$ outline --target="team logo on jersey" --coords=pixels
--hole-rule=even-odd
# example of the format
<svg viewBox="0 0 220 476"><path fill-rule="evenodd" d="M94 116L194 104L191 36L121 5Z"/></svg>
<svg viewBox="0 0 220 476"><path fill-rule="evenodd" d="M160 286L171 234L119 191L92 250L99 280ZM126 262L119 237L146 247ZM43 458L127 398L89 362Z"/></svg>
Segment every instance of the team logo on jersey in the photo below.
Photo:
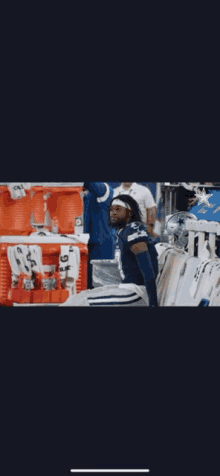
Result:
<svg viewBox="0 0 220 476"><path fill-rule="evenodd" d="M138 232L131 235L127 237L128 242L138 238L145 237L146 237L149 235L145 232L147 231L142 230L142 231L139 230Z"/></svg>

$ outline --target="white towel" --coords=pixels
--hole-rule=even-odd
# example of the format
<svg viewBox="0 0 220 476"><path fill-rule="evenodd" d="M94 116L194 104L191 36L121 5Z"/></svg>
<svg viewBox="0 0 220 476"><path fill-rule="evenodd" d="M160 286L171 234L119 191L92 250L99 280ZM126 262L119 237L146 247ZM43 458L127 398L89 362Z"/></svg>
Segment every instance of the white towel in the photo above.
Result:
<svg viewBox="0 0 220 476"><path fill-rule="evenodd" d="M8 247L7 250L7 254L9 263L11 267L12 279L12 288L16 287L16 286L18 283L19 276L20 274L20 270L16 261L14 254L14 247Z"/></svg>
<svg viewBox="0 0 220 476"><path fill-rule="evenodd" d="M29 248L29 257L31 265L31 268L32 272L37 273L41 273L42 275L44 274L44 270L42 260L42 249L40 246L34 245L30 245Z"/></svg>
<svg viewBox="0 0 220 476"><path fill-rule="evenodd" d="M171 306L175 306L178 290L178 285L184 271L186 264L187 256L181 255L172 256L170 256L169 264L168 265L169 269L169 273L166 278L163 282L164 283L164 287L162 295L163 300L159 300L160 294L158 288L158 299L162 305L167 307ZM162 281L161 283L160 282L162 288Z"/></svg>
<svg viewBox="0 0 220 476"><path fill-rule="evenodd" d="M217 263L216 261L216 266L213 270L211 278L212 290L211 288L210 299L210 306L214 307L216 306L220 306L220 260L218 259Z"/></svg>
<svg viewBox="0 0 220 476"><path fill-rule="evenodd" d="M18 245L14 247L8 247L8 252L7 250L8 258L12 272L12 288L16 286L19 280L19 277L22 273L28 276L28 278L25 285L27 289L34 289L34 284L32 279L32 273L30 260L28 258L30 257L30 253L29 249L27 245Z"/></svg>
<svg viewBox="0 0 220 476"><path fill-rule="evenodd" d="M80 260L80 251L78 247L66 245L61 245L61 249L59 261L59 269L61 281L63 281L67 278L69 278L66 283L66 287L67 287L71 295L76 293L76 282L79 276Z"/></svg>
<svg viewBox="0 0 220 476"><path fill-rule="evenodd" d="M204 297L207 297L210 301L210 305L212 304L211 301L214 296L216 287L218 286L218 284L220 277L220 260L216 258L216 260L210 263L208 277L207 275L206 281L204 278L204 282L202 291L204 295Z"/></svg>
<svg viewBox="0 0 220 476"><path fill-rule="evenodd" d="M166 263L170 253L173 251L178 251L179 253L179 249L177 249L175 247L168 244L166 247L166 243L161 243L162 246L162 244L165 246L160 248L158 245L156 245L156 249L159 256L158 257L158 261L159 269L156 281L157 287L159 284L160 280L165 268ZM160 253L160 249L162 250L162 253Z"/></svg>
<svg viewBox="0 0 220 476"><path fill-rule="evenodd" d="M29 189L31 188L31 184L29 183L9 183L8 186L9 192L10 190L11 198L14 200L20 199L26 196L25 189Z"/></svg>
<svg viewBox="0 0 220 476"><path fill-rule="evenodd" d="M161 255L158 260L159 264L159 271L156 282L157 290L158 302L161 307L175 305L176 295L177 288L184 262L187 258L187 254L184 251L174 247L170 248L167 248Z"/></svg>
<svg viewBox="0 0 220 476"><path fill-rule="evenodd" d="M195 299L198 293L199 287L202 286L201 290L205 297L209 298L213 293L214 287L214 283L216 266L218 265L218 261L213 261L211 258L211 251L209 241L205 241L202 249L201 258L201 262L197 268L192 285L190 289L190 295ZM206 279L202 280L207 269L207 265L209 272ZM213 262L210 270L209 264Z"/></svg>
<svg viewBox="0 0 220 476"><path fill-rule="evenodd" d="M208 240L207 239L204 243L202 250L201 257L201 259L210 259L211 257L211 252L210 245Z"/></svg>
<svg viewBox="0 0 220 476"><path fill-rule="evenodd" d="M70 255L69 253L70 259L70 265L71 269L68 272L68 277L72 277L76 280L77 280L79 276L80 260L80 251L78 247L76 247L70 246Z"/></svg>
<svg viewBox="0 0 220 476"><path fill-rule="evenodd" d="M18 245L14 247L14 254L20 273L23 273L31 277L32 273L31 267L30 256L30 251L28 246L26 245Z"/></svg>
<svg viewBox="0 0 220 476"><path fill-rule="evenodd" d="M25 273L32 281L31 288L34 289L34 283L32 279L32 273L36 272L44 274L42 260L42 252L41 247L35 245L31 246L25 245L18 245L13 247L8 247L7 253L9 262L11 267L12 275L12 287L15 287L18 282L20 274Z"/></svg>
<svg viewBox="0 0 220 476"><path fill-rule="evenodd" d="M203 275L203 274L205 271L206 266L210 263L211 260L209 259L203 259L197 267L192 284L190 288L190 294L193 299L196 299L196 297Z"/></svg>

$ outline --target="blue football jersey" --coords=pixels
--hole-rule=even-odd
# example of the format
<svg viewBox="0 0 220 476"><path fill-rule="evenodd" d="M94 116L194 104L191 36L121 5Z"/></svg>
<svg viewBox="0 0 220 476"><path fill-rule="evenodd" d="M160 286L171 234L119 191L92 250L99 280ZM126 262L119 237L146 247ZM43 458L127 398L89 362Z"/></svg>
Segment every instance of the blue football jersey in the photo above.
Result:
<svg viewBox="0 0 220 476"><path fill-rule="evenodd" d="M108 223L108 208L113 197L113 190L107 183L99 182L85 182L84 187L89 191L84 200L84 233L89 233L90 235L89 243L92 245L98 245L94 248L94 252L92 256L93 259L113 259L114 255L114 232Z"/></svg>
<svg viewBox="0 0 220 476"><path fill-rule="evenodd" d="M125 283L131 283L139 285L145 285L143 277L134 253L130 249L133 244L140 242L146 242L151 259L155 274L156 277L158 273L158 262L157 257L158 255L154 245L146 229L145 225L137 222L133 222L135 223L127 224L125 228L117 231L116 236L116 242L115 259L117 259L122 280Z"/></svg>
<svg viewBox="0 0 220 476"><path fill-rule="evenodd" d="M189 211L195 215L199 220L216 221L220 222L220 190L206 189L206 194L209 195L213 195L208 199L209 205L203 204L198 205L198 203L193 206Z"/></svg>

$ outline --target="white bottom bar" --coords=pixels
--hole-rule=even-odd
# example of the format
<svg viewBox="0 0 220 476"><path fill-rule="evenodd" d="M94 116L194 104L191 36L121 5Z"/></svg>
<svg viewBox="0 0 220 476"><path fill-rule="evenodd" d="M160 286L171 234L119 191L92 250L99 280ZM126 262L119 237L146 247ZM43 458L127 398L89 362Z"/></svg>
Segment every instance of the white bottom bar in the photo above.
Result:
<svg viewBox="0 0 220 476"><path fill-rule="evenodd" d="M150 470L148 469L141 469L143 470L137 469L124 469L104 470L106 469L101 470L97 470L93 469L95 470L71 470L72 473L143 473L150 472Z"/></svg>

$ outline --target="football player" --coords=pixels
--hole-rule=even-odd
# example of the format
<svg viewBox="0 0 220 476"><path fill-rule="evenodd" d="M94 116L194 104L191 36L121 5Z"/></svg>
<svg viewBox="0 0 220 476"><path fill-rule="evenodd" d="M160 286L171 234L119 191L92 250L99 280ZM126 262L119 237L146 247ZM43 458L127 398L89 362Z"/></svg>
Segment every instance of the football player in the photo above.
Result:
<svg viewBox="0 0 220 476"><path fill-rule="evenodd" d="M122 195L112 199L109 208L109 226L116 230L115 258L117 259L122 281L122 283L118 285L105 286L91 290L85 291L68 299L62 306L141 306L158 307L156 287L156 279L158 272L158 268L157 253L154 245L148 233L146 225L141 222L141 212L137 203L133 198L127 195Z"/></svg>
<svg viewBox="0 0 220 476"><path fill-rule="evenodd" d="M156 284L156 279L158 272L158 267L157 252L147 230L147 226L142 222L140 209L136 201L131 197L127 195L121 195L114 198L110 206L110 223L112 227L116 228L116 243L115 258L117 259L123 283L132 283L141 286L145 285L149 298L150 306L157 307Z"/></svg>
<svg viewBox="0 0 220 476"><path fill-rule="evenodd" d="M88 289L93 289L92 280L92 269L91 260L104 259L113 259L114 255L114 235L108 223L108 208L113 196L113 190L107 183L99 182L84 182L84 233L90 234L89 244L88 245L89 252L88 275Z"/></svg>
<svg viewBox="0 0 220 476"><path fill-rule="evenodd" d="M114 197L121 195L128 195L135 199L138 204L140 208L142 219L147 225L147 229L150 235L154 237L154 227L156 219L156 204L154 200L153 196L149 188L146 186L141 185L135 182L122 182L120 186L114 189Z"/></svg>

